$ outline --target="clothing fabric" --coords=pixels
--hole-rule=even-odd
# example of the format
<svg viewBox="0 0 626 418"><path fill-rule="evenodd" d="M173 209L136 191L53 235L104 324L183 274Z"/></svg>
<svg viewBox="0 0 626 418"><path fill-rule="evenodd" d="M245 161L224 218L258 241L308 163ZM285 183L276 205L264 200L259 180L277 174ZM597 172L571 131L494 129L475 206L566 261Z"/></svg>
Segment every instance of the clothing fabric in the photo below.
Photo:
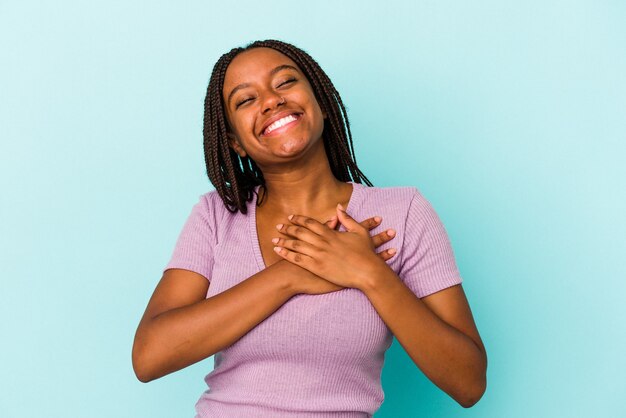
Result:
<svg viewBox="0 0 626 418"><path fill-rule="evenodd" d="M359 289L346 289L319 295L300 294L293 297L235 343L214 356L214 369L204 378L208 387L196 404L197 417L225 418L254 417L344 418L371 417L380 407L384 399L381 383L381 374L385 353L392 343L393 335L364 294ZM349 182L354 187L346 211L358 222L377 215L382 216L382 224L369 232L371 236L390 228L396 229L397 236L377 249L376 253L393 246L399 252L386 262L412 292L421 298L462 282L445 228L431 205L415 187L368 187L359 183ZM193 208L180 234L171 258L164 270L175 268L191 270L205 276L210 282L207 298L225 291L265 268L256 229L256 193L247 204L248 214L230 213L215 190L202 195Z"/></svg>

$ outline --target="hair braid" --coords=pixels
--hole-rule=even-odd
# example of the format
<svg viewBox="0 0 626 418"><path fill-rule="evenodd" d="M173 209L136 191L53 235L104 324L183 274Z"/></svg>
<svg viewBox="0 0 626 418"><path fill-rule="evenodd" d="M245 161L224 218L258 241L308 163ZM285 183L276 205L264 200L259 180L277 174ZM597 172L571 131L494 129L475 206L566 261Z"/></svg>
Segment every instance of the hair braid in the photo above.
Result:
<svg viewBox="0 0 626 418"><path fill-rule="evenodd" d="M277 40L254 41L244 47L235 47L220 57L214 66L208 86L204 104L203 135L204 151L208 177L229 211L247 213L247 202L251 200L256 185L265 186L263 174L256 164L249 156L241 157L229 146L227 120L223 105L222 92L226 70L233 59L240 53L253 48L264 47L271 48L285 55L296 63L309 81L320 106L328 115L324 122L323 141L333 175L340 181L351 181L373 185L357 166L350 127L346 109L337 91L328 76L309 54L291 44Z"/></svg>

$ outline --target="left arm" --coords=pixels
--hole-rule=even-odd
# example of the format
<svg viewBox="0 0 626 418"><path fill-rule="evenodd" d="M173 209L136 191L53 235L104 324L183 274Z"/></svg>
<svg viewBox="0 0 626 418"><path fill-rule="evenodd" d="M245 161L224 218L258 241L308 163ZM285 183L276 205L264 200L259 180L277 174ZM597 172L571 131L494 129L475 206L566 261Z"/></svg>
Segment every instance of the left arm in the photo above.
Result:
<svg viewBox="0 0 626 418"><path fill-rule="evenodd" d="M487 359L485 349L474 322L468 302L460 284L453 286L420 299L415 295L385 263L381 263L381 268L371 275L371 281L360 287L378 313L413 361L429 379L464 407L471 407L482 397L486 388L486 377Z"/></svg>
<svg viewBox="0 0 626 418"><path fill-rule="evenodd" d="M445 289L420 299L374 251L374 246L367 230L362 227L338 205L338 218L346 228L346 232L335 231L311 218L298 215L289 217L292 225L278 224L279 230L294 239L276 239L276 252L286 259L337 285L359 289L367 296L370 302L415 363L429 379L464 407L472 407L485 392L487 360L485 350L473 320L467 300L460 284Z"/></svg>

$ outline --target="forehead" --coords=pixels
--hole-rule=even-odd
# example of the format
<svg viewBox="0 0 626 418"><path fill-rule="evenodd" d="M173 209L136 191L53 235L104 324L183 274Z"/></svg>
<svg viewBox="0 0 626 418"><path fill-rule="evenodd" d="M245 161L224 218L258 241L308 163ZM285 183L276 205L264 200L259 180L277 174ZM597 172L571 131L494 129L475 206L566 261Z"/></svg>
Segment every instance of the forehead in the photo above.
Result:
<svg viewBox="0 0 626 418"><path fill-rule="evenodd" d="M267 76L271 70L280 65L287 64L294 66L300 71L299 66L292 60L280 52L270 48L261 47L245 51L237 55L228 66L225 74L223 90L225 93L238 84L252 82L258 79L261 79Z"/></svg>

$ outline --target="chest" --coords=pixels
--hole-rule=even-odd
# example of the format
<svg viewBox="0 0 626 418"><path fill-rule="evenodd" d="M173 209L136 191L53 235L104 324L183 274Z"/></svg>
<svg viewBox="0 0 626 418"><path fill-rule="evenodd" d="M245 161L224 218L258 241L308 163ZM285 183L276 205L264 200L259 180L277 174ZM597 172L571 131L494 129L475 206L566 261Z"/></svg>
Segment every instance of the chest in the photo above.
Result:
<svg viewBox="0 0 626 418"><path fill-rule="evenodd" d="M275 244L270 241L274 238L281 238L290 239L287 235L281 233L281 232L274 226L280 222L267 220L263 221L259 221L256 226L258 243L265 266L267 267L281 260L283 258L273 250Z"/></svg>
<svg viewBox="0 0 626 418"><path fill-rule="evenodd" d="M259 218L258 224L253 213L246 216L239 216L232 220L229 224L218 226L218 243L214 251L214 260L211 283L206 297L218 294L248 278L269 266L284 259L273 250L275 245L271 240L276 237L283 238L289 238L276 229L275 225L280 222L286 223L285 220L278 220L267 218Z"/></svg>

